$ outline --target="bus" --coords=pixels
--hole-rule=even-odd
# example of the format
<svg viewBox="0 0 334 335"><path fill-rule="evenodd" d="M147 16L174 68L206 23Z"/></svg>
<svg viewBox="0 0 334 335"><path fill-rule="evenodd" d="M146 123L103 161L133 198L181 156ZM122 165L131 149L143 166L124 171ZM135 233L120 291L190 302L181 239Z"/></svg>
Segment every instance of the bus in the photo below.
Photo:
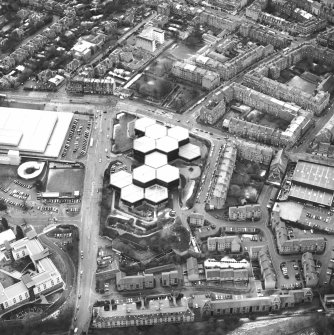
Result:
<svg viewBox="0 0 334 335"><path fill-rule="evenodd" d="M94 143L94 139L92 137L90 140L90 147L92 147Z"/></svg>

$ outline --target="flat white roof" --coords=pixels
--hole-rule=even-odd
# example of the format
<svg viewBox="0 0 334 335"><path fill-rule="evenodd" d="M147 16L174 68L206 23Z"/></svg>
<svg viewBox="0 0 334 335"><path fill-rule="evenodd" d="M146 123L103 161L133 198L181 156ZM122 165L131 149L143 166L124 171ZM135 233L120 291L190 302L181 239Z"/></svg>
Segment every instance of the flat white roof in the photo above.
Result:
<svg viewBox="0 0 334 335"><path fill-rule="evenodd" d="M146 136L143 136L133 141L133 149L141 152L146 153L155 149L155 140Z"/></svg>
<svg viewBox="0 0 334 335"><path fill-rule="evenodd" d="M135 129L140 131L145 132L145 129L149 126L155 124L156 124L156 120L146 117L142 117L144 118L140 118L135 121Z"/></svg>
<svg viewBox="0 0 334 335"><path fill-rule="evenodd" d="M121 189L121 199L130 203L135 203L139 201L144 199L144 189L133 184L131 184Z"/></svg>
<svg viewBox="0 0 334 335"><path fill-rule="evenodd" d="M145 199L146 199L154 203L158 203L160 202L168 199L168 190L167 188L156 184L157 185L152 185L152 186L145 189Z"/></svg>
<svg viewBox="0 0 334 335"><path fill-rule="evenodd" d="M145 131L145 135L153 139L158 139L162 137L167 135L167 129L166 127L159 124L154 124L152 125L147 127Z"/></svg>
<svg viewBox="0 0 334 335"><path fill-rule="evenodd" d="M189 137L189 133L188 129L178 126L176 126L169 129L168 130L168 136L174 138L180 142L180 141L187 140Z"/></svg>
<svg viewBox="0 0 334 335"><path fill-rule="evenodd" d="M189 160L192 160L200 157L201 155L201 151L199 146L189 143L187 143L179 148L179 157Z"/></svg>
<svg viewBox="0 0 334 335"><path fill-rule="evenodd" d="M133 170L133 179L143 183L151 181L155 179L156 175L156 171L155 169L151 167L146 165L143 165L138 167Z"/></svg>
<svg viewBox="0 0 334 335"><path fill-rule="evenodd" d="M128 172L124 171L118 171L118 172L110 174L110 185L111 185L118 188L122 188L131 184L132 184L132 174Z"/></svg>
<svg viewBox="0 0 334 335"><path fill-rule="evenodd" d="M0 233L0 246L4 244L5 240L6 241L10 242L16 239L16 237L12 229L8 229Z"/></svg>
<svg viewBox="0 0 334 335"><path fill-rule="evenodd" d="M157 149L163 151L161 152L167 153L171 152L175 150L178 150L178 141L174 138L168 136L164 136L156 140L156 147Z"/></svg>
<svg viewBox="0 0 334 335"><path fill-rule="evenodd" d="M54 157L58 157L64 140L69 126L73 117L73 113L61 112L55 112L40 110L13 108L0 107L0 147L6 149L17 150L43 156Z"/></svg>
<svg viewBox="0 0 334 335"><path fill-rule="evenodd" d="M173 166L169 165L166 165L156 170L156 175L157 179L168 183L179 179L179 169Z"/></svg>
<svg viewBox="0 0 334 335"><path fill-rule="evenodd" d="M154 152L145 156L145 165L147 165L155 169L167 164L168 162L167 156L166 155L159 152Z"/></svg>

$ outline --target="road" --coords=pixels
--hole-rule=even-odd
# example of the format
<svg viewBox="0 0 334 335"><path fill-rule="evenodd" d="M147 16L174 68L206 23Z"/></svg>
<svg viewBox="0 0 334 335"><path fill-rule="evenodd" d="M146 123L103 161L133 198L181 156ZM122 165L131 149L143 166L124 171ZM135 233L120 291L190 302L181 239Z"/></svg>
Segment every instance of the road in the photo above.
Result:
<svg viewBox="0 0 334 335"><path fill-rule="evenodd" d="M95 300L95 277L97 249L97 243L99 232L99 203L101 194L100 189L102 188L103 174L108 164L105 151L106 148L110 153L110 143L106 135L111 132L110 127L113 114L109 109L106 115L100 110L94 111L98 115L96 128L93 126L92 138L94 138L94 145L88 149L87 157L85 179L85 188L82 199L82 203L80 229L80 248L83 252L83 258L80 262L79 271L83 271L83 275L78 277L78 293L77 297L81 295L77 300L78 311L76 312L77 319L73 326L78 328L79 332L88 330L91 314L91 309L92 305Z"/></svg>

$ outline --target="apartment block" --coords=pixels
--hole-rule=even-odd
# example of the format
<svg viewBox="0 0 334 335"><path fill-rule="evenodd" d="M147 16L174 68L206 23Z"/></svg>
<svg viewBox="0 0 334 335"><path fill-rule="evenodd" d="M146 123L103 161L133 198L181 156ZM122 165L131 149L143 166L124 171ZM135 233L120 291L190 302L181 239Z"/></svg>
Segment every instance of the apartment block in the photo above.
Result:
<svg viewBox="0 0 334 335"><path fill-rule="evenodd" d="M301 259L303 268L306 287L312 288L316 287L319 281L319 274L316 270L315 261L312 254L313 253L307 252L303 254Z"/></svg>
<svg viewBox="0 0 334 335"><path fill-rule="evenodd" d="M227 16L215 11L214 12L206 11L202 11L195 20L200 22L198 23L202 24L206 24L213 27L221 29L225 29L229 31L233 31L237 29L239 27L240 23L236 20L232 20L227 17Z"/></svg>
<svg viewBox="0 0 334 335"><path fill-rule="evenodd" d="M153 274L147 274L131 276L126 276L126 274L125 273L120 271L116 275L116 287L118 291L123 291L140 290L145 289L154 288L155 285L154 278Z"/></svg>
<svg viewBox="0 0 334 335"><path fill-rule="evenodd" d="M277 280L277 278L275 270L272 264L272 262L268 246L264 246L260 249L258 253L258 261L260 265L261 273L264 280L264 283L265 289L275 289Z"/></svg>
<svg viewBox="0 0 334 335"><path fill-rule="evenodd" d="M161 277L161 285L165 287L172 286L177 286L181 281L179 274L180 273L176 270L172 270L174 271L164 272L162 272Z"/></svg>
<svg viewBox="0 0 334 335"><path fill-rule="evenodd" d="M320 253L324 251L326 246L326 240L322 237L317 237L313 236L311 237L291 238L288 233L285 223L281 220L280 215L280 208L278 203L276 203L272 211L271 218L272 228L275 232L278 250L280 254L289 254L287 255L296 254L301 254L307 252L316 253Z"/></svg>
<svg viewBox="0 0 334 335"><path fill-rule="evenodd" d="M218 209L222 209L225 203L229 187L230 181L232 177L237 155L237 151L236 146L232 143L228 143L225 147L221 160L218 167L214 181L213 180L214 185L211 199L210 200L210 204L214 206L214 208Z"/></svg>
<svg viewBox="0 0 334 335"><path fill-rule="evenodd" d="M286 85L275 80L275 79L279 78L281 71L292 66L306 57L310 57L323 62L325 64L332 66L334 65L334 51L305 42L305 43L291 49L287 50L273 58L271 61L251 71L244 76L243 84L251 88L276 98L276 99L294 103L306 110L310 110L319 116L329 103L329 93L317 88L314 93L308 93L299 88Z"/></svg>
<svg viewBox="0 0 334 335"><path fill-rule="evenodd" d="M210 237L207 239L207 243L208 251L224 251L228 250L234 253L235 252L239 252L240 250L240 238L237 236L222 236L220 237Z"/></svg>
<svg viewBox="0 0 334 335"><path fill-rule="evenodd" d="M196 213L193 213L189 214L189 224L192 225L200 227L203 226L204 222L204 215L202 214Z"/></svg>
<svg viewBox="0 0 334 335"><path fill-rule="evenodd" d="M207 269L205 270L206 278L207 281L218 281L222 283L225 282L242 283L246 283L249 281L249 277L248 270L246 269L231 269L233 268L225 269L214 268L212 269Z"/></svg>
<svg viewBox="0 0 334 335"><path fill-rule="evenodd" d="M327 122L319 131L315 136L315 142L320 143L330 143L330 144L334 143L334 116L332 116Z"/></svg>
<svg viewBox="0 0 334 335"><path fill-rule="evenodd" d="M291 43L291 39L282 33L261 25L257 24L248 23L244 23L239 27L239 32L243 37L247 37L256 42L267 45L269 44L273 45L274 48L278 49L282 49L288 47Z"/></svg>
<svg viewBox="0 0 334 335"><path fill-rule="evenodd" d="M92 328L112 328L138 326L148 326L175 323L194 322L194 314L189 307L187 298L181 298L181 301L177 303L174 298L171 303L168 298L165 299L151 300L147 303L142 300L139 307L137 307L136 303L129 303L116 305L116 308L111 308L107 312L102 305L102 307L93 307L93 311Z"/></svg>
<svg viewBox="0 0 334 335"><path fill-rule="evenodd" d="M76 76L67 80L66 87L67 92L75 93L96 94L114 94L115 89L116 85L114 79L110 77L102 78L104 79L85 78L80 76Z"/></svg>
<svg viewBox="0 0 334 335"><path fill-rule="evenodd" d="M330 29L320 33L317 36L317 42L321 45L329 48L334 49L334 28L330 28Z"/></svg>
<svg viewBox="0 0 334 335"><path fill-rule="evenodd" d="M220 84L220 78L219 74L208 70L206 70L189 63L177 61L173 64L172 71L173 75L182 79L193 82L200 85L205 89L210 90L216 87Z"/></svg>
<svg viewBox="0 0 334 335"><path fill-rule="evenodd" d="M236 207L232 206L233 207L229 207L229 219L233 221L257 220L261 219L262 214L261 207L259 204L250 204L248 205L240 206Z"/></svg>

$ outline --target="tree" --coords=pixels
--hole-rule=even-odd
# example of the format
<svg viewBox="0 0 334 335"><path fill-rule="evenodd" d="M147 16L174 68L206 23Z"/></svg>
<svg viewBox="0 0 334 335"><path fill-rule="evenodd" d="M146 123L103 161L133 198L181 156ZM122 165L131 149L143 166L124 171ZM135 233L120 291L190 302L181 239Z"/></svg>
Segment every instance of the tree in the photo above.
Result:
<svg viewBox="0 0 334 335"><path fill-rule="evenodd" d="M16 228L16 240L20 240L20 239L24 238L24 233L22 227L23 226L17 225Z"/></svg>
<svg viewBox="0 0 334 335"><path fill-rule="evenodd" d="M9 229L9 225L7 219L3 217L2 216L2 220L1 220L3 228L5 229L3 230L8 230Z"/></svg>
<svg viewBox="0 0 334 335"><path fill-rule="evenodd" d="M0 211L4 211L7 210L7 205L4 200L0 200Z"/></svg>
<svg viewBox="0 0 334 335"><path fill-rule="evenodd" d="M43 182L40 180L36 180L33 185L36 189L36 191L40 192L43 191L44 187Z"/></svg>

